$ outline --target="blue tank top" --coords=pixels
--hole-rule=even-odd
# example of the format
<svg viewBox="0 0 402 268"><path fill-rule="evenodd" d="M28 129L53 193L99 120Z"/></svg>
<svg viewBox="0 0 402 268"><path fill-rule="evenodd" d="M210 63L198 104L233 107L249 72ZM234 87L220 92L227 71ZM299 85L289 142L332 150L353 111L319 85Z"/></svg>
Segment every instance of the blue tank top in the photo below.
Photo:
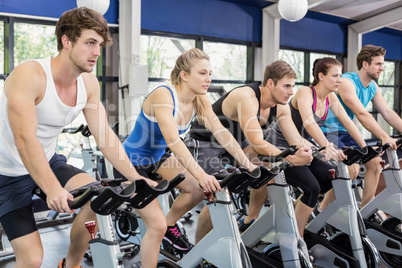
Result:
<svg viewBox="0 0 402 268"><path fill-rule="evenodd" d="M137 119L133 130L123 144L128 156L134 166L138 166L147 165L155 163L161 159L165 152L167 145L155 117L150 116L144 113L142 108L141 111ZM193 109L192 119L185 125L178 125L177 122L178 113L176 111L178 108L178 99L176 91L174 87L170 88L166 86L161 86L169 89L170 93L171 93L174 105L173 114L176 125L180 135L186 132L195 116L195 110Z"/></svg>
<svg viewBox="0 0 402 268"><path fill-rule="evenodd" d="M371 100L373 99L377 89L376 83L373 81L371 81L368 87L364 87L359 78L358 73L344 73L341 78L346 78L351 81L355 85L356 93L363 106L366 107ZM326 133L341 131L347 131L332 112L331 109L328 114L328 117L323 127L321 127L322 131ZM353 112L345 105L343 101L339 95L337 95L340 102L343 106L349 117L353 120L355 116Z"/></svg>

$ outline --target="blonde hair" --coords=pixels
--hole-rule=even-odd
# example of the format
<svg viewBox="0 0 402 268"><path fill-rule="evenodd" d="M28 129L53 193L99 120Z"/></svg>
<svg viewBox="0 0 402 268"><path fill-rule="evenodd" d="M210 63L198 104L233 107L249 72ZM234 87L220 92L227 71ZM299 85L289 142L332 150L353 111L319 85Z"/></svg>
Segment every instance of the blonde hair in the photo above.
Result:
<svg viewBox="0 0 402 268"><path fill-rule="evenodd" d="M205 59L209 61L209 57L206 53L201 50L197 48L194 48L184 52L178 57L176 61L175 66L171 72L170 77L171 82L174 87L182 83L182 80L180 74L183 71L189 74L191 70L191 68L195 65L195 61L198 60ZM206 101L201 98L198 94L194 99L193 104L195 108L197 116L197 121L203 126L205 122L204 120L206 116L206 108L208 104Z"/></svg>

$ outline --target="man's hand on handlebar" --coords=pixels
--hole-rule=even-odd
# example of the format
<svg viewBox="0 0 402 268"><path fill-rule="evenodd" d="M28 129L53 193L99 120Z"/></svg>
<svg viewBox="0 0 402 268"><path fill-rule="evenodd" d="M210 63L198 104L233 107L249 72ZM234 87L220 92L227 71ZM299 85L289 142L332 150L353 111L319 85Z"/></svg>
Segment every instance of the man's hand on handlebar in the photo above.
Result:
<svg viewBox="0 0 402 268"><path fill-rule="evenodd" d="M295 155L290 155L286 157L286 159L291 165L296 166L302 166L310 164L313 159L311 148L305 147L301 148L300 148L293 154Z"/></svg>
<svg viewBox="0 0 402 268"><path fill-rule="evenodd" d="M74 213L74 210L70 209L67 200L72 200L74 199L72 195L66 190L60 186L56 189L53 189L47 193L46 192L47 198L47 204L49 208L56 211L60 213Z"/></svg>

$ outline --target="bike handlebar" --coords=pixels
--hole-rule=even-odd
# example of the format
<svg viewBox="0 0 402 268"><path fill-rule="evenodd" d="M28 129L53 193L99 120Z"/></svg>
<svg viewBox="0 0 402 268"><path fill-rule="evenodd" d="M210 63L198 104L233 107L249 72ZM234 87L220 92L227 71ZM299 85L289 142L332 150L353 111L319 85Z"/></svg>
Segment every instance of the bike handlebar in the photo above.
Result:
<svg viewBox="0 0 402 268"><path fill-rule="evenodd" d="M73 200L68 200L68 204L71 209L77 209L82 207L96 195L99 194L99 190L98 187L94 186L92 186L89 188L77 198L76 198Z"/></svg>
<svg viewBox="0 0 402 268"><path fill-rule="evenodd" d="M357 162L362 158L368 153L368 148L367 146L359 150L353 147L348 147L346 146L342 148L343 152L347 157L348 158L342 161L345 164L350 166L351 165Z"/></svg>
<svg viewBox="0 0 402 268"><path fill-rule="evenodd" d="M75 134L82 131L84 129L84 125L82 123L80 126L73 128L64 128L62 131L62 133L73 134Z"/></svg>
<svg viewBox="0 0 402 268"><path fill-rule="evenodd" d="M389 145L391 144L387 143L383 145L379 141L377 144L379 147L375 149L371 146L367 146L368 150L366 155L364 155L361 159L361 163L364 164L368 162L380 154L385 150L391 146Z"/></svg>
<svg viewBox="0 0 402 268"><path fill-rule="evenodd" d="M179 174L169 182L165 179L155 187L152 187L147 184L145 180L136 180L125 187L122 187L122 180L115 180L119 182L115 184L114 180L109 180L105 179L101 181L97 181L78 188L70 192L75 198L74 200L67 200L68 204L71 209L76 209L84 206L87 202L92 200L91 207L94 212L103 215L107 215L116 210L119 206L125 202L129 202L133 208L142 208L147 205L159 195L169 191L186 178L183 174ZM46 201L46 196L40 188L36 187L32 192Z"/></svg>
<svg viewBox="0 0 402 268"><path fill-rule="evenodd" d="M297 150L296 146L292 145L284 151L279 154L276 156L272 156L258 155L258 158L260 161L274 163L274 162L278 162L282 160L288 156L295 153Z"/></svg>

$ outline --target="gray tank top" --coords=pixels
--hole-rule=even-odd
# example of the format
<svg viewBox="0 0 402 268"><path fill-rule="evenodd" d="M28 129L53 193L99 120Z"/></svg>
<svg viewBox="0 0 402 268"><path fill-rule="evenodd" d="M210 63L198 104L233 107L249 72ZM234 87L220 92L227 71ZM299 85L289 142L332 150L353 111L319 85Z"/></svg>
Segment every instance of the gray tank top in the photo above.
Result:
<svg viewBox="0 0 402 268"><path fill-rule="evenodd" d="M279 125L277 120L273 125L271 132L268 134L267 141L274 145L278 147L289 147L289 145L280 129ZM292 119L300 135L304 138L308 140L312 137L310 135L304 127L302 119L300 114L298 110L294 108L292 104L292 99L288 105L289 105L291 112ZM312 107L313 115L315 121L319 127L323 126L327 117L328 112L329 108L329 101L327 96L326 101L326 106L324 116L320 118L316 114L317 97L314 87L311 87L313 94L313 103Z"/></svg>

